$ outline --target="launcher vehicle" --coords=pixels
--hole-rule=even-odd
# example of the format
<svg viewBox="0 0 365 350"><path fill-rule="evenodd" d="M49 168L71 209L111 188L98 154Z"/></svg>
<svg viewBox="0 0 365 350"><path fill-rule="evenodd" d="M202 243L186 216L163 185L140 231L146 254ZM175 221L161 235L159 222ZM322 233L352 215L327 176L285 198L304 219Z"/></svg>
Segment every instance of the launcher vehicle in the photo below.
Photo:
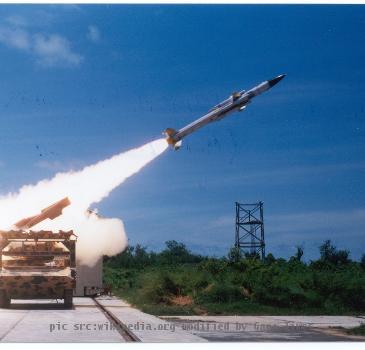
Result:
<svg viewBox="0 0 365 350"><path fill-rule="evenodd" d="M76 284L76 255L75 248L77 236L71 231L61 231L57 232L47 231L33 231L28 229L47 218L52 219L62 214L62 209L70 204L68 197L42 210L41 214L21 220L14 225L16 229L8 231L0 231L0 307L9 307L12 299L64 299L64 307L72 307L73 295Z"/></svg>

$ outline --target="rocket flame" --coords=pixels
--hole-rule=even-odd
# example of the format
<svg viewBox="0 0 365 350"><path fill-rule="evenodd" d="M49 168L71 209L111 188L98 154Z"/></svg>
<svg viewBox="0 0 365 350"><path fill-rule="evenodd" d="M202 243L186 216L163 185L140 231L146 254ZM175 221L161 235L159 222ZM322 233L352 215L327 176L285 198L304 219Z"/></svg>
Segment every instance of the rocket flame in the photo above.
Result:
<svg viewBox="0 0 365 350"><path fill-rule="evenodd" d="M114 156L110 158L86 167L80 171L74 172L58 173L51 179L43 180L34 185L27 185L20 188L19 192L5 195L0 197L0 229L10 229L15 222L22 218L39 213L44 208L56 201L67 196L71 200L71 205L63 210L63 215L53 220L47 220L38 224L32 229L39 230L73 230L78 237L77 257L80 262L91 266L103 255L114 255L124 250L127 245L127 240L123 224L120 219L110 219L100 218L94 213L88 213L87 209L93 204L98 203L109 195L111 191L121 184L129 177L138 172L146 165L166 150L168 145L165 139L159 139L142 146Z"/></svg>

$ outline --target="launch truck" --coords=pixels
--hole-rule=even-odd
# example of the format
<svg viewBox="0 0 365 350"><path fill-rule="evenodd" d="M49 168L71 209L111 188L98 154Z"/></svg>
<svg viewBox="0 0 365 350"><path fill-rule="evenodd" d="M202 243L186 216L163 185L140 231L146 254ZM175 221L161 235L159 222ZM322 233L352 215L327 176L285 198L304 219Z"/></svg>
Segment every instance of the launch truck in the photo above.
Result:
<svg viewBox="0 0 365 350"><path fill-rule="evenodd" d="M64 304L67 308L72 307L73 295L76 284L76 242L77 238L73 231L33 231L28 229L36 224L48 218L53 219L62 214L62 209L70 203L68 197L42 210L41 214L21 220L14 225L15 229L7 231L0 231L0 307L9 307L12 299L64 299Z"/></svg>

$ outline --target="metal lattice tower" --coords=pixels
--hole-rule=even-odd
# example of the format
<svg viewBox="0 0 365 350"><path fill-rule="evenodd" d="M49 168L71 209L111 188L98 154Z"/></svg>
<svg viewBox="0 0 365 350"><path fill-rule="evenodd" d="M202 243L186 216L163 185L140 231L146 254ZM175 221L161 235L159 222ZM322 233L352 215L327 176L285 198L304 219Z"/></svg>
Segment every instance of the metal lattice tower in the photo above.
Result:
<svg viewBox="0 0 365 350"><path fill-rule="evenodd" d="M236 220L235 243L235 247L252 254L258 254L262 260L265 259L265 243L263 209L263 202L260 202L252 204L243 204L236 202Z"/></svg>

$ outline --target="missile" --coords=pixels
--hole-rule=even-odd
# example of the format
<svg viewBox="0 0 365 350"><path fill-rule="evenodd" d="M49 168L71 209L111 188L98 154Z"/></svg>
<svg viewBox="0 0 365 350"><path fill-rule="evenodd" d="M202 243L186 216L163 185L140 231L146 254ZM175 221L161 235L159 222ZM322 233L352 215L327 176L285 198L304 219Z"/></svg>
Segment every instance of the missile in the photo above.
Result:
<svg viewBox="0 0 365 350"><path fill-rule="evenodd" d="M61 215L64 208L70 205L71 203L67 196L57 202L41 210L41 213L30 217L24 218L13 225L18 229L26 230L34 226L42 221L46 219L50 219L52 220Z"/></svg>
<svg viewBox="0 0 365 350"><path fill-rule="evenodd" d="M218 104L208 111L205 115L177 131L171 128L167 128L164 132L167 142L176 150L180 148L182 143L182 139L204 126L210 123L221 120L230 114L237 111L242 112L252 100L255 97L270 89L279 82L287 75L282 74L272 79L265 81L247 91L243 90L239 92L235 92L227 99Z"/></svg>

